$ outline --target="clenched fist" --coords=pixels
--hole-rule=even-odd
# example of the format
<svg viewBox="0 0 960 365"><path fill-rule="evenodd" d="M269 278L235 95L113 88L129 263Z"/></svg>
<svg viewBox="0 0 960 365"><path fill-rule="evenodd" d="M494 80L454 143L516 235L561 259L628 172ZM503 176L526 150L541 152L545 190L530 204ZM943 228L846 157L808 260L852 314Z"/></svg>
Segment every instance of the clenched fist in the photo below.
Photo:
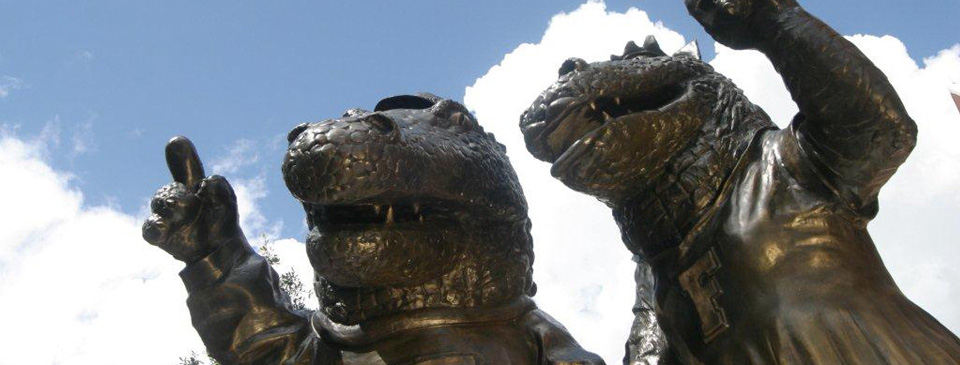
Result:
<svg viewBox="0 0 960 365"><path fill-rule="evenodd" d="M772 26L780 15L791 9L800 8L796 0L685 0L686 7L690 13L705 29L714 39L727 46L736 49L758 48L764 39L773 31Z"/></svg>
<svg viewBox="0 0 960 365"><path fill-rule="evenodd" d="M190 140L184 137L175 137L168 142L166 149L167 164L173 177L174 182L159 189L151 201L151 215L143 225L143 236L146 241L164 250L178 260L188 263L196 262L212 252L227 240L243 237L239 227L236 197L231 186L223 177L215 176L204 178L203 167L195 148Z"/></svg>

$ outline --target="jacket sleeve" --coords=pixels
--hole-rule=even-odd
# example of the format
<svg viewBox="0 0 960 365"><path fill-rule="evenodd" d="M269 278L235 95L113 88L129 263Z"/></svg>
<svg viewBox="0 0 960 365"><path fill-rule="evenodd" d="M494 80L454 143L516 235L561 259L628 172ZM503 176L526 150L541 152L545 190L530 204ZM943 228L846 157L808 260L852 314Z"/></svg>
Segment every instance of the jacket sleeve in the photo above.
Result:
<svg viewBox="0 0 960 365"><path fill-rule="evenodd" d="M636 298L633 311L635 317L626 346L626 355L625 364L634 365L656 365L675 364L676 360L657 319L654 306L655 297L654 288L654 279L651 266L639 256L634 256L633 260L638 264L635 271L636 291Z"/></svg>
<svg viewBox="0 0 960 365"><path fill-rule="evenodd" d="M766 35L758 48L767 55L783 78L800 111L791 127L804 153L821 173L825 181L855 210L871 216L877 214L876 198L879 190L906 159L916 143L917 127L906 111L898 95L884 74L854 45L821 21L797 6L785 11L769 21L762 33Z"/></svg>
<svg viewBox="0 0 960 365"><path fill-rule="evenodd" d="M188 265L180 274L189 295L187 301L193 324L205 345L209 354L223 364L292 364L337 363L334 358L327 361L313 361L331 357L334 352L325 346L312 330L309 319L311 312L293 309L288 296L281 288L278 275L264 258L255 253L246 240L238 239L227 242L202 260Z"/></svg>

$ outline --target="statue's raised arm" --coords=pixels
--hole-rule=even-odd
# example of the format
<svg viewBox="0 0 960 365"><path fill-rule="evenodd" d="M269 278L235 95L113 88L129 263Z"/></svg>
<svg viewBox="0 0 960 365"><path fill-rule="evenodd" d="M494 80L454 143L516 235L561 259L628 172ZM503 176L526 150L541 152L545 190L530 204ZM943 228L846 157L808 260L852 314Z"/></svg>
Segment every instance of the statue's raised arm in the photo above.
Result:
<svg viewBox="0 0 960 365"><path fill-rule="evenodd" d="M311 330L308 312L294 310L287 294L280 288L280 280L267 261L251 248L239 225L236 195L227 180L219 176L205 177L202 164L192 143L184 137L176 137L167 144L166 157L174 182L161 188L151 201L152 214L143 225L143 236L146 241L159 247L187 265L180 275L189 294L187 302L193 324L204 343L209 354L224 364L252 363L273 364L309 364L324 353L321 341Z"/></svg>
<svg viewBox="0 0 960 365"><path fill-rule="evenodd" d="M888 79L857 47L820 20L806 12L795 0L686 0L688 10L717 41L736 49L755 48L767 56L781 75L800 111L793 123L792 127L804 152L823 173L833 189L855 209L869 216L876 214L876 197L880 188L906 159L916 143L917 128Z"/></svg>

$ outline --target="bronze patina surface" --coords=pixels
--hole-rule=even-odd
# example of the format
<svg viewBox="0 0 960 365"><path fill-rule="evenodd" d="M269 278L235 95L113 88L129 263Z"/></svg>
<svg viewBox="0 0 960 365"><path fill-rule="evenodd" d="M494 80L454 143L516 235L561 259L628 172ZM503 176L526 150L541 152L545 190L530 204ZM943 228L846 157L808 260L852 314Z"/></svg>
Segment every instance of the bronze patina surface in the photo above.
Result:
<svg viewBox="0 0 960 365"><path fill-rule="evenodd" d="M677 359L689 364L807 363L830 364L954 364L960 362L960 339L904 296L887 271L866 228L878 211L877 194L915 146L917 129L886 77L853 45L792 0L686 0L687 9L719 42L737 49L758 49L772 61L801 110L787 129L777 129L765 112L750 102L736 86L690 52L667 56L651 38L642 48L630 43L624 54L608 62L589 64L576 58L565 62L558 82L543 93L523 116L520 124L530 151L538 158L552 163L552 174L573 189L595 196L611 207L627 246L650 265L655 279L655 311ZM640 336L651 332L648 320L638 320Z"/></svg>
<svg viewBox="0 0 960 365"><path fill-rule="evenodd" d="M460 103L426 94L386 98L372 111L350 110L341 118L299 125L289 135L290 144L281 168L288 188L304 206L310 231L306 250L316 274L315 287L321 303L318 312L294 310L269 264L251 248L238 224L236 198L228 182L220 176L206 177L193 145L183 137L174 138L167 146L168 165L176 182L160 189L152 203L153 214L144 225L144 238L188 264L181 274L189 294L188 305L194 325L211 355L224 364L603 364L599 357L582 349L562 326L535 306L531 298L537 289L532 279L533 250L525 198L502 145L483 129Z"/></svg>

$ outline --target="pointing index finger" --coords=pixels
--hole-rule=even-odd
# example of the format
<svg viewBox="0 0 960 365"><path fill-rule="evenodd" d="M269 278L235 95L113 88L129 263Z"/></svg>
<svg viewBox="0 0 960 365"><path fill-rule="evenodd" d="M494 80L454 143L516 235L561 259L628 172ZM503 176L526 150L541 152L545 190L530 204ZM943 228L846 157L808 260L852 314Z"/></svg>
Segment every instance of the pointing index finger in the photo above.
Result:
<svg viewBox="0 0 960 365"><path fill-rule="evenodd" d="M190 191L195 191L199 182L203 179L205 175L201 160L194 145L188 138L181 136L176 136L169 141L166 147L166 158L168 167L173 177L174 181L184 184Z"/></svg>

